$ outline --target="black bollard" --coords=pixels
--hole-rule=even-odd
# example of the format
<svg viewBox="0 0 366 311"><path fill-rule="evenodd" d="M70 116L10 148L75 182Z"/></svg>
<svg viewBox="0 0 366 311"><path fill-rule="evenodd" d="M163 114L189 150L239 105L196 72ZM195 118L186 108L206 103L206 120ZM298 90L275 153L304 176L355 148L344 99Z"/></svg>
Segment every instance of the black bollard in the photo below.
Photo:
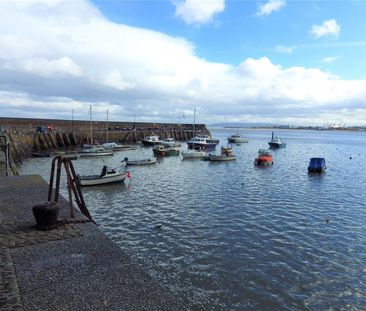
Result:
<svg viewBox="0 0 366 311"><path fill-rule="evenodd" d="M32 210L36 223L37 228L41 230L48 230L52 229L55 225L56 224L59 212L59 206L58 202L52 202L49 201L33 206Z"/></svg>

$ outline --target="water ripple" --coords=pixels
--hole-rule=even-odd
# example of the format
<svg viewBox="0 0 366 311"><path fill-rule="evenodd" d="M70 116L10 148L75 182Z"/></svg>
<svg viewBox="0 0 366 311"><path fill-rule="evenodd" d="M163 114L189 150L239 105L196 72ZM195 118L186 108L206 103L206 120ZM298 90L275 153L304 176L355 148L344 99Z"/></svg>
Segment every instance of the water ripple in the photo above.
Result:
<svg viewBox="0 0 366 311"><path fill-rule="evenodd" d="M249 130L243 134L249 137L250 143L232 147L238 156L237 162L225 163L213 163L202 161L184 161L176 157L162 159L156 166L131 168L133 178L131 183L87 189L83 192L88 206L103 231L136 260L142 263L147 271L184 300L192 310L320 310L324 309L355 310L363 309L366 304L366 205L366 183L365 138L363 133L349 133L285 131L278 134L287 140L287 149L274 151L274 167L257 168L252 165L258 149L266 147L270 132ZM85 173L95 173L95 169L104 164L115 165L125 157L151 157L151 148L143 148L119 154L105 160L95 159L75 161L76 169ZM307 168L309 157L323 156L327 159L328 172L323 175L308 175ZM48 172L43 169L50 159L32 159L23 166L22 173L40 173L47 179ZM213 133L223 142L229 131L220 130Z"/></svg>

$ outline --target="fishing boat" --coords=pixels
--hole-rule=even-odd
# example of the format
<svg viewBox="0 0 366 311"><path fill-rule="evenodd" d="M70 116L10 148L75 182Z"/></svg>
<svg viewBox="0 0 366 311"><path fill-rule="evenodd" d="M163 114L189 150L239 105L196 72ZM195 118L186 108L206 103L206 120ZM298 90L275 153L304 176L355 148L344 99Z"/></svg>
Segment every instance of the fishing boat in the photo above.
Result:
<svg viewBox="0 0 366 311"><path fill-rule="evenodd" d="M154 164L156 163L156 159L157 158L153 157L148 159L134 160L128 160L127 158L127 165L140 166Z"/></svg>
<svg viewBox="0 0 366 311"><path fill-rule="evenodd" d="M323 158L311 158L310 161L308 168L308 172L311 173L321 173L325 172L326 168L327 168L326 166L325 159Z"/></svg>
<svg viewBox="0 0 366 311"><path fill-rule="evenodd" d="M103 166L102 171L100 175L92 175L82 176L78 175L79 182L81 186L90 186L101 185L119 182L123 182L124 181L126 177L130 177L130 172L126 171L121 172L116 169L110 168L106 166Z"/></svg>
<svg viewBox="0 0 366 311"><path fill-rule="evenodd" d="M162 145L158 145L154 147L153 148L153 152L155 156L178 156L180 152L180 150L176 147L169 147Z"/></svg>
<svg viewBox="0 0 366 311"><path fill-rule="evenodd" d="M243 143L248 143L249 140L246 138L240 136L242 135L238 134L234 134L228 137L227 138L227 139L229 143L234 143L238 144Z"/></svg>
<svg viewBox="0 0 366 311"><path fill-rule="evenodd" d="M254 164L260 166L264 166L273 165L273 160L272 155L269 151L264 149L260 149L258 152L258 157L255 159Z"/></svg>
<svg viewBox="0 0 366 311"><path fill-rule="evenodd" d="M114 154L114 152L109 150L106 150L102 147L93 147L89 148L86 148L78 150L80 157L89 157L106 156L113 156Z"/></svg>
<svg viewBox="0 0 366 311"><path fill-rule="evenodd" d="M126 146L124 145L118 144L115 142L107 142L102 144L101 147L105 148L107 150L120 151L133 150L134 148L130 146Z"/></svg>
<svg viewBox="0 0 366 311"><path fill-rule="evenodd" d="M173 138L167 138L162 141L161 140L161 144L169 147L182 147L180 146L182 145Z"/></svg>
<svg viewBox="0 0 366 311"><path fill-rule="evenodd" d="M146 137L141 141L144 146L152 146L156 145L161 144L161 139L160 141L159 136L153 135L152 136L148 136Z"/></svg>
<svg viewBox="0 0 366 311"><path fill-rule="evenodd" d="M207 150L211 150L215 149L217 144L219 144L219 140L217 139L213 139L208 135L198 135L189 140L187 143L189 149Z"/></svg>
<svg viewBox="0 0 366 311"><path fill-rule="evenodd" d="M183 151L181 154L184 160L185 159L192 159L207 158L208 156L207 152L206 152L199 147L198 146L197 150L194 144L194 141L192 141L191 148L186 151ZM193 137L195 134L195 125L196 111L196 107L194 110L194 115L193 126L194 124L193 131Z"/></svg>
<svg viewBox="0 0 366 311"><path fill-rule="evenodd" d="M276 136L274 136L274 132L272 132L272 138L270 142L267 144L269 144L271 149L275 149L282 148L286 147L286 143L281 140L281 139Z"/></svg>
<svg viewBox="0 0 366 311"><path fill-rule="evenodd" d="M209 155L208 159L211 161L231 161L236 159L232 152L232 148L226 147L221 147L221 154L219 155Z"/></svg>

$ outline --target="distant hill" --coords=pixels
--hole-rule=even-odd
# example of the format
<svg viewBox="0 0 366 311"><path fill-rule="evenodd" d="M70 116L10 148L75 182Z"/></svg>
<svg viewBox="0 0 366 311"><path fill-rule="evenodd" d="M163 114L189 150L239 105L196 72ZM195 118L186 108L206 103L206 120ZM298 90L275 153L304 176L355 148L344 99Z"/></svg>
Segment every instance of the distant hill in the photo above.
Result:
<svg viewBox="0 0 366 311"><path fill-rule="evenodd" d="M245 128L264 127L272 127L276 126L275 124L265 123L215 123L207 125L209 127L217 127L234 128Z"/></svg>

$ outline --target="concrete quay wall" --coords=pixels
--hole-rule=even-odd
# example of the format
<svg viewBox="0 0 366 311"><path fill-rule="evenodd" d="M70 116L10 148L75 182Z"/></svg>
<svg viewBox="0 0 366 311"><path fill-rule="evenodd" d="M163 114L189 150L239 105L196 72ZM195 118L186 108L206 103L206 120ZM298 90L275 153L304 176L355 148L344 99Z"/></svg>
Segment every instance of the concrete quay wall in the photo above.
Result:
<svg viewBox="0 0 366 311"><path fill-rule="evenodd" d="M103 234L97 226L89 222L83 222L84 216L80 213L76 213L76 222L69 221L68 203L63 197L59 198L60 208L59 218L62 222L54 229L47 231L36 230L32 210L33 206L45 201L47 197L48 184L38 175L28 175L26 176L16 176L0 177L0 289L0 310L22 310L26 311L41 310L75 311L86 310L188 310L183 302L149 276L144 270L143 263L137 264L116 245Z"/></svg>
<svg viewBox="0 0 366 311"><path fill-rule="evenodd" d="M66 120L42 119L12 118L2 118L0 120L0 135L7 135L7 141L10 142L10 150L11 162L21 164L22 160L31 155L31 151L41 152L67 148L80 147L85 143L102 143L108 141L113 141L124 144L133 144L144 139L148 135L158 135L162 139L171 137L179 141L184 141L188 140L198 133L211 135L209 131L204 124L184 124L162 123L122 122L115 122L93 121L91 126L90 121L86 121L76 120L72 121ZM4 155L0 151L0 174L3 170L4 162ZM0 139L0 150L5 151L5 143L4 139ZM39 127L43 128L41 132L36 130ZM12 166L14 172L16 167L14 163Z"/></svg>

